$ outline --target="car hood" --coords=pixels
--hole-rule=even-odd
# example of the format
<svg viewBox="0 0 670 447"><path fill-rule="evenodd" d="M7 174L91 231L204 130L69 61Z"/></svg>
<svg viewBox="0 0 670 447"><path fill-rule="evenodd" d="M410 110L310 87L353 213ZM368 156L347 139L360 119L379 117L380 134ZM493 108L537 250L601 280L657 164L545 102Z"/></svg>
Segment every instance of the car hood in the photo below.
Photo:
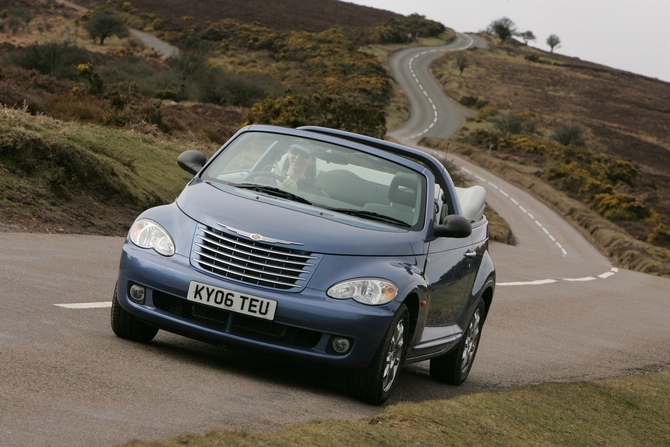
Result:
<svg viewBox="0 0 670 447"><path fill-rule="evenodd" d="M411 256L420 252L423 245L420 232L412 232L388 226L376 225L372 228L365 222L326 210L285 200L248 190L233 187L229 185L215 185L196 180L185 188L177 200L177 204L181 211L194 220L210 227L225 230L221 225L233 228L243 233L260 235L265 238L301 244L300 248L308 251L326 254L377 256Z"/></svg>

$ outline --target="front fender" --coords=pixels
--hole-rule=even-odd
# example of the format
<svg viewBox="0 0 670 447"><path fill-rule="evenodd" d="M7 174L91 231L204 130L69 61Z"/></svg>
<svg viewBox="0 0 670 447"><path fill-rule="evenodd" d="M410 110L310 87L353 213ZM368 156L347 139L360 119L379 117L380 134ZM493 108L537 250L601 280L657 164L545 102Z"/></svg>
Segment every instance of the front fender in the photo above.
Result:
<svg viewBox="0 0 670 447"><path fill-rule="evenodd" d="M425 286L425 279L415 256L390 257L380 256L375 257L367 256L352 256L324 255L308 285L309 288L325 291L338 282L358 278L380 278L392 281L398 286L398 297L395 301L402 300L418 287Z"/></svg>
<svg viewBox="0 0 670 447"><path fill-rule="evenodd" d="M427 307L422 307L420 303L426 298L428 291L427 281L419 266L426 262L423 257L406 256L402 257L378 257L340 256L326 255L320 264L307 287L325 292L333 285L341 281L357 278L372 277L387 279L395 283L398 288L398 295L394 301L379 307L385 310L391 315L395 313L401 304L405 303L410 311L413 323L411 344L415 343L416 334L420 335L426 321Z"/></svg>

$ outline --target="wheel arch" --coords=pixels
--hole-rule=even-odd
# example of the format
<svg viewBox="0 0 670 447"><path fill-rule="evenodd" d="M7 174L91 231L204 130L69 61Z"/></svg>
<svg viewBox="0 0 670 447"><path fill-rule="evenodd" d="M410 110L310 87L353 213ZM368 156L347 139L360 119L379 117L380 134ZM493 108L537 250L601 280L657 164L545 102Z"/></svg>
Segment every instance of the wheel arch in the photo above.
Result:
<svg viewBox="0 0 670 447"><path fill-rule="evenodd" d="M485 306L485 312L483 317L485 322L488 313L490 308L492 304L494 289L493 281L491 281L483 291L481 296Z"/></svg>
<svg viewBox="0 0 670 447"><path fill-rule="evenodd" d="M403 301L403 302L409 311L409 320L410 325L409 330L408 339L410 350L419 340L422 333L422 329L425 324L427 313L421 310L425 308L420 305L424 297L420 290L414 290L407 295Z"/></svg>

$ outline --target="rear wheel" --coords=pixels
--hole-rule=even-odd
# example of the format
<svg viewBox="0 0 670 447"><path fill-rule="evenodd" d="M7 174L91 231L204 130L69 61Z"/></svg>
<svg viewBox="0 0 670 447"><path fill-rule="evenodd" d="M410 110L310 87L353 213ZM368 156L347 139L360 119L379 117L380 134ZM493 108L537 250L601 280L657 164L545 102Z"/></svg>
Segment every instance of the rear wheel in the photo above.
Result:
<svg viewBox="0 0 670 447"><path fill-rule="evenodd" d="M118 337L139 342L150 342L158 332L158 328L148 325L123 309L118 302L117 295L117 286L114 291L111 312L111 324L113 331Z"/></svg>
<svg viewBox="0 0 670 447"><path fill-rule="evenodd" d="M463 383L468 376L474 361L478 347L481 333L484 321L485 311L484 303L480 302L471 318L469 323L463 336L457 347L447 354L434 358L430 360L430 373L431 377L442 382L454 385L459 385Z"/></svg>
<svg viewBox="0 0 670 447"><path fill-rule="evenodd" d="M379 405L387 400L396 384L398 375L405 358L409 333L409 311L403 303L396 313L370 365L354 374L352 382L352 392L360 399L370 404Z"/></svg>

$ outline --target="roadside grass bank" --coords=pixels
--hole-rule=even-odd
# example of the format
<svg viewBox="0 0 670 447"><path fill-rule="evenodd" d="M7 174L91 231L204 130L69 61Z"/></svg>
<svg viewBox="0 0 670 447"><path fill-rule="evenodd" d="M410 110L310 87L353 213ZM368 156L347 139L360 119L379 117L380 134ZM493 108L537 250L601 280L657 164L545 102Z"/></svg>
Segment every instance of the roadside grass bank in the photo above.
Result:
<svg viewBox="0 0 670 447"><path fill-rule="evenodd" d="M41 115L34 116L25 111L1 106L0 111L0 190L4 191L0 199L0 223L8 230L25 231L123 235L134 219L143 209L173 201L191 177L177 166L176 159L183 150L192 148L189 143L155 136L131 130L118 130L95 125L64 122Z"/></svg>
<svg viewBox="0 0 670 447"><path fill-rule="evenodd" d="M184 446L200 447L223 446L405 446L410 445L433 446L486 446L509 447L538 446L602 446L617 447L670 446L670 370L666 369L657 372L596 381L571 383L551 383L463 396L453 399L389 406L371 419L356 421L318 421L292 426L273 432L216 431L203 436L188 434L164 441L131 441L122 447L161 447Z"/></svg>

